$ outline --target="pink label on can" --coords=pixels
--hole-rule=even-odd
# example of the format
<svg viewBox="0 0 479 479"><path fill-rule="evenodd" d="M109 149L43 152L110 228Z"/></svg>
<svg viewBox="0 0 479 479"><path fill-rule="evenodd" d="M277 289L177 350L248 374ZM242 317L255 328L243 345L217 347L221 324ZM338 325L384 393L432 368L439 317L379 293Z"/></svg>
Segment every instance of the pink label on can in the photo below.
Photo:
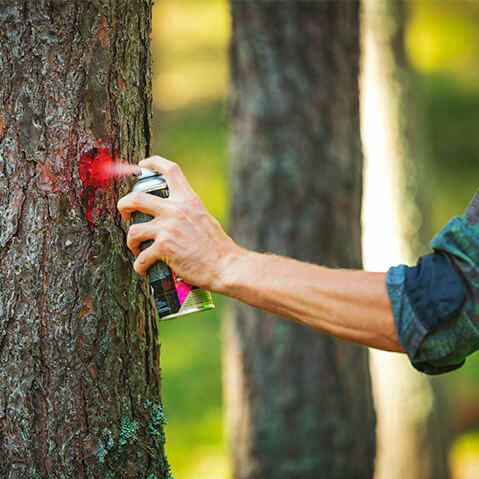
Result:
<svg viewBox="0 0 479 479"><path fill-rule="evenodd" d="M192 289L192 285L189 284L185 282L181 279L176 276L176 274L173 274L173 275L175 281L175 285L180 305L182 307L184 303L189 294Z"/></svg>

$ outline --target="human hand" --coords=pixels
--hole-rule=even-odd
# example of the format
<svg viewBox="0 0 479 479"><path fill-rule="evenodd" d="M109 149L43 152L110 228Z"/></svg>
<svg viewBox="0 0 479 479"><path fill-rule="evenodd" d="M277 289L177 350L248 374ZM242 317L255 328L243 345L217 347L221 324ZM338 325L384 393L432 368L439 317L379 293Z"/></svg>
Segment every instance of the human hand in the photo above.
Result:
<svg viewBox="0 0 479 479"><path fill-rule="evenodd" d="M138 274L145 276L149 267L158 260L162 260L172 268L179 277L191 284L213 291L219 291L221 282L225 272L241 249L224 231L218 221L209 213L199 196L194 192L180 168L177 164L157 155L140 161L139 166L161 173L166 180L169 190L169 198L160 198L144 192L133 192L120 199L117 206L123 218L129 221L132 212L137 210L153 216L152 221L130 225L126 244L137 257L133 267ZM140 243L151 239L154 243L143 251L140 250Z"/></svg>

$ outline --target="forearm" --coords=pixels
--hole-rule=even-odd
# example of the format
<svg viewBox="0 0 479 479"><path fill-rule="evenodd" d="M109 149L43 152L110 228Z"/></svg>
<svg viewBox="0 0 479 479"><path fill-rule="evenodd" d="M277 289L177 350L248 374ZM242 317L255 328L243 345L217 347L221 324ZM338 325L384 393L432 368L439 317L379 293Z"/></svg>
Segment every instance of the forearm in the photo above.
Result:
<svg viewBox="0 0 479 479"><path fill-rule="evenodd" d="M385 273L373 273L358 271L331 269L274 255L256 253L241 249L229 261L215 288L218 292L235 298L256 307L280 316L291 319L339 338L372 347L392 351L403 351L398 341L392 310L386 288Z"/></svg>

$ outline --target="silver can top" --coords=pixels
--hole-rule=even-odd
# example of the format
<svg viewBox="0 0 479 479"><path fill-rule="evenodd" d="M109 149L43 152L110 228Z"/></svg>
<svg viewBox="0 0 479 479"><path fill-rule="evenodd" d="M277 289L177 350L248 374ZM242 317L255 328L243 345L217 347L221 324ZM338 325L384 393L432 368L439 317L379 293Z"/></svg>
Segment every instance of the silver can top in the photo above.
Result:
<svg viewBox="0 0 479 479"><path fill-rule="evenodd" d="M145 191L143 192L154 191L160 189L166 189L167 185L165 180L163 176L159 173L145 168L141 168L141 175L137 179L137 183L133 186L132 191Z"/></svg>
<svg viewBox="0 0 479 479"><path fill-rule="evenodd" d="M139 168L141 169L141 173L138 179L142 179L155 176L159 176L160 174L152 170L151 170L144 168Z"/></svg>

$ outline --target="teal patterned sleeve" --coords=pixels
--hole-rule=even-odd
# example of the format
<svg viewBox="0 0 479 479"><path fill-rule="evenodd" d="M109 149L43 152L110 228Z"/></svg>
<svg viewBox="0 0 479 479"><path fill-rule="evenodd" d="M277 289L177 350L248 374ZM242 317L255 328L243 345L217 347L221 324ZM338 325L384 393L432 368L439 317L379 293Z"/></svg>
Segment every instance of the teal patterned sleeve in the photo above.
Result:
<svg viewBox="0 0 479 479"><path fill-rule="evenodd" d="M449 222L436 236L431 243L435 255L441 256L443 262L449 262L455 272L456 281L462 283L462 290L466 293L460 303L460 308L456 308L453 315L445 315L430 328L431 322L419 305L422 301L413 289L408 289L407 278L411 268L404 265L390 268L387 274L387 286L394 314L399 341L408 355L413 365L418 369L429 374L438 374L453 370L462 365L468 355L479 349L479 191L462 217L453 217ZM439 312L451 297L454 284L451 279L451 275L443 274L436 268L432 273L439 271L439 275L429 277L428 288L423 289L433 298Z"/></svg>

